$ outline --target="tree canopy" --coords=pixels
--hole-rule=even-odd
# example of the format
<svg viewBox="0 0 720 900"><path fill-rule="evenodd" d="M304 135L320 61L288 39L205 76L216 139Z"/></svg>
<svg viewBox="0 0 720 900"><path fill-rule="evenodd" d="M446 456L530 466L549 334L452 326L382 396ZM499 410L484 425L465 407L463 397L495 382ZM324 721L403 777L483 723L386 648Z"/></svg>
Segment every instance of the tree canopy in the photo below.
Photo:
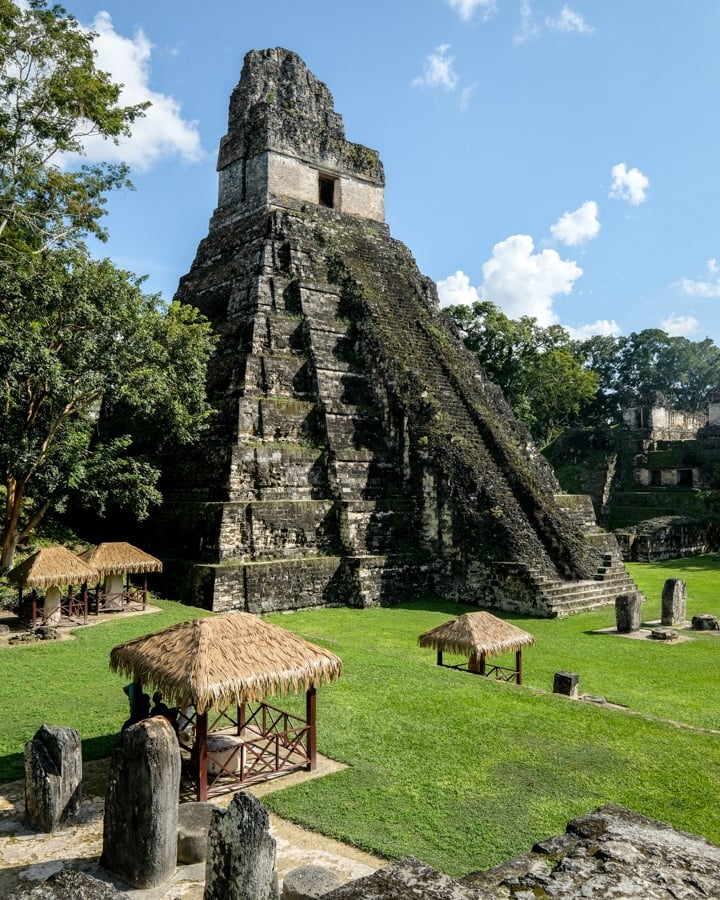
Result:
<svg viewBox="0 0 720 900"><path fill-rule="evenodd" d="M1 567L11 566L17 544L30 534L49 509L61 510L70 496L101 514L109 503L143 517L160 498L158 456L166 445L192 442L208 415L205 393L205 368L214 343L209 325L193 307L161 303L159 297L142 293L142 279L118 269L109 261L92 260L83 239L91 234L103 239L102 217L108 190L130 185L125 165L68 166L68 154L83 154L83 141L92 134L116 141L127 134L145 106L120 106L120 87L96 67L92 39L62 7L30 0L27 10L8 0L0 0L0 331L0 384L1 388L0 459L4 481Z"/></svg>
<svg viewBox="0 0 720 900"><path fill-rule="evenodd" d="M623 410L643 402L658 392L663 394L668 405L680 410L696 411L706 408L709 392L720 387L720 350L710 338L694 342L684 337L672 336L659 329L647 329L620 337L596 335L582 341L573 340L565 329L557 325L542 328L534 318L509 319L489 300L472 304L447 307L446 311L490 378L501 387L518 417L527 425L536 441L547 443L568 425L599 426L621 422Z"/></svg>
<svg viewBox="0 0 720 900"><path fill-rule="evenodd" d="M531 316L513 320L507 317L490 301L483 301L468 305L451 306L445 310L459 329L467 345L476 355L487 375L500 386L519 419L525 423L536 441L542 444L549 442L566 426L576 421L582 407L594 398L599 379L596 373L584 366L574 349L568 333L560 326L541 327Z"/></svg>
<svg viewBox="0 0 720 900"><path fill-rule="evenodd" d="M114 505L130 507L141 519L158 500L158 455L169 444L190 443L208 414L205 398L205 367L213 345L209 324L191 307L178 304L160 306L157 296L142 293L140 279L116 269L109 261L94 261L78 250L40 254L24 267L0 268L0 292L5 300L0 316L0 367L3 429L0 433L0 457L6 484L2 565L10 565L17 544L37 525L49 508L61 509L72 493L101 514L111 497Z"/></svg>
<svg viewBox="0 0 720 900"><path fill-rule="evenodd" d="M102 164L71 170L64 166L68 154L83 154L83 141L93 134L115 141L129 134L131 125L147 105L121 106L119 102L120 86L113 83L108 74L96 69L92 33L86 33L62 6L48 7L44 0L30 0L27 11L9 0L0 0L0 260L14 262L20 254L71 244L89 232L102 239L106 234L99 221L104 212L105 194L113 188L129 186L126 166Z"/></svg>

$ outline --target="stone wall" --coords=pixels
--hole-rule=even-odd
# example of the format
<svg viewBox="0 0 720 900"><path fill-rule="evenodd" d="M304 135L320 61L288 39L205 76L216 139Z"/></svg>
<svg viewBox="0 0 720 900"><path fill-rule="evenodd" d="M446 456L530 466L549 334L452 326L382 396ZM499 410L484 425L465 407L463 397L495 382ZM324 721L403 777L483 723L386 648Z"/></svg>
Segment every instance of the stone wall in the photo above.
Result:
<svg viewBox="0 0 720 900"><path fill-rule="evenodd" d="M668 516L649 519L635 527L619 530L616 534L625 561L644 562L654 562L666 559L673 559L710 552L717 544L717 539L709 525L683 516Z"/></svg>
<svg viewBox="0 0 720 900"><path fill-rule="evenodd" d="M336 603L364 606L428 590L544 615L542 581L529 574L522 584L492 570L497 562L514 562L552 579L575 581L591 578L602 556L585 538L582 526L556 502L557 480L498 390L485 377L440 312L434 285L421 275L408 249L390 236L379 203L385 181L377 153L347 141L330 94L295 54L278 49L247 54L240 83L231 97L228 132L219 153L220 202L190 271L181 281L176 299L196 305L213 323L220 338L207 381L219 407L197 455L178 461L165 487L169 502L150 530L148 544L176 571L173 561L198 563L189 594L212 608L265 610ZM316 193L318 172L335 172L340 208L325 208Z"/></svg>

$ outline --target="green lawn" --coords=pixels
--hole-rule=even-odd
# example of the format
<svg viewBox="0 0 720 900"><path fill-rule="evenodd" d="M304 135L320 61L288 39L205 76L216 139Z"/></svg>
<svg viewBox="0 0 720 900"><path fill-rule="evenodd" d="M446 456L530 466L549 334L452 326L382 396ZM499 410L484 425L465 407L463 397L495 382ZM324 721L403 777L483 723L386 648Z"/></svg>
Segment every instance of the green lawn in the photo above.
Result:
<svg viewBox="0 0 720 900"><path fill-rule="evenodd" d="M537 636L537 646L524 652L525 686L519 688L435 666L435 652L417 647L417 635L467 608L432 599L396 608L314 610L270 617L273 621L333 650L345 661L343 679L318 691L319 750L349 765L345 771L265 796L264 803L277 812L304 825L391 858L411 853L452 876L493 864L530 849L534 841L563 831L567 820L610 800L720 843L720 818L713 789L720 778L720 738L719 661L720 635L696 633L689 642L672 645L592 633L615 623L613 609L557 621L507 617ZM75 641L0 651L0 714L6 726L0 732L0 780L21 774L21 747L43 721L78 726L87 758L106 755L127 709L121 679L108 672L109 649L119 642L198 612L164 603L162 613L82 630ZM715 555L654 566L631 566L634 576L649 598L642 615L646 622L659 618L661 588L667 577L682 577L688 584L688 613L720 613L720 565ZM579 673L581 691L633 708L634 714L552 695L553 674L561 668Z"/></svg>

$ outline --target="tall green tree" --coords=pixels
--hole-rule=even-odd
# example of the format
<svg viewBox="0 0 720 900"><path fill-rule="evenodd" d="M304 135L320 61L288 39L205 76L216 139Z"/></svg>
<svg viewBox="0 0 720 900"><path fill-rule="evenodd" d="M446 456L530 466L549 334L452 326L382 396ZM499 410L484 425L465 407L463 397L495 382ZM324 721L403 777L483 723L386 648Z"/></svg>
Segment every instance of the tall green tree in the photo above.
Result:
<svg viewBox="0 0 720 900"><path fill-rule="evenodd" d="M129 134L131 125L148 105L122 106L119 102L120 87L96 67L92 33L86 33L66 10L57 5L50 7L42 0L29 0L29 9L23 9L10 0L0 0L0 262L13 265L21 255L69 245L91 232L102 240L106 234L100 223L108 190L129 185L126 166L99 164L72 170L63 166L68 154L83 154L83 142L93 134L114 141Z"/></svg>
<svg viewBox="0 0 720 900"><path fill-rule="evenodd" d="M61 510L69 497L79 498L100 513L110 502L143 517L158 500L158 455L168 443L190 443L209 414L205 398L205 367L213 345L209 326L192 307L160 304L158 297L144 294L139 279L107 262L91 260L84 241L87 236L106 237L101 221L108 191L131 185L124 165L68 166L69 159L83 154L84 141L93 134L114 142L126 136L147 105L121 106L120 87L96 67L93 39L63 7L31 0L22 8L11 0L0 1L0 449L0 465L3 475L0 567L11 566L18 543L30 534L50 509Z"/></svg>
<svg viewBox="0 0 720 900"><path fill-rule="evenodd" d="M210 326L191 306L159 305L158 296L143 294L139 279L114 267L109 261L91 261L82 250L41 253L25 266L0 268L0 385L2 389L0 460L5 486L0 567L11 566L18 543L30 534L50 509L61 510L70 495L78 496L100 513L111 498L115 506L131 508L140 519L160 498L156 485L160 474L158 456L166 446L192 442L209 413L205 398L205 368L213 346Z"/></svg>
<svg viewBox="0 0 720 900"><path fill-rule="evenodd" d="M541 327L534 318L525 316L517 320L510 319L490 301L481 301L473 304L448 307L445 311L459 329L467 346L474 352L488 377L501 387L514 412L527 426L536 441L542 444L549 442L565 427L575 421L584 405L594 398L599 380L598 376L584 365L566 330L557 325Z"/></svg>
<svg viewBox="0 0 720 900"><path fill-rule="evenodd" d="M646 329L619 337L595 336L576 344L576 351L587 367L598 374L600 380L596 399L585 411L586 424L600 424L594 418L598 416L621 421L623 409L636 405L657 392L663 393L668 404L678 409L693 411L705 409L709 392L720 385L720 348L709 338L699 341L691 341L685 337L671 336L659 329Z"/></svg>

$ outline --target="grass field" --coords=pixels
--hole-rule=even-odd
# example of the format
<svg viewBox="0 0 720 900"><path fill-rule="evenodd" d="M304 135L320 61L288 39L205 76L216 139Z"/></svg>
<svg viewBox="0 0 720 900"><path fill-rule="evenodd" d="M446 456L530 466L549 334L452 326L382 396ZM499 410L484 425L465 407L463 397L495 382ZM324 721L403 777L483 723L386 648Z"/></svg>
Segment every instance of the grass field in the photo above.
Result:
<svg viewBox="0 0 720 900"><path fill-rule="evenodd" d="M595 633L615 623L612 608L563 620L509 619L537 636L537 646L524 652L525 686L507 685L435 666L435 652L417 647L417 635L467 608L431 599L394 608L316 610L270 617L273 621L333 650L344 660L343 679L318 691L319 750L349 765L344 771L266 796L264 803L285 817L392 859L410 853L453 876L491 865L529 849L534 841L563 831L567 820L610 800L720 843L720 818L713 790L720 777L720 634L693 633L691 641L669 644ZM22 774L22 747L42 722L78 727L87 759L106 756L127 710L121 680L107 670L110 647L135 635L155 630L198 612L164 602L160 613L81 630L74 641L0 650L0 781ZM630 569L649 599L642 612L645 622L659 619L661 589L667 577L681 577L688 584L688 613L720 613L720 564L714 555ZM630 708L629 712L552 695L553 672L562 669L579 673L581 691Z"/></svg>

